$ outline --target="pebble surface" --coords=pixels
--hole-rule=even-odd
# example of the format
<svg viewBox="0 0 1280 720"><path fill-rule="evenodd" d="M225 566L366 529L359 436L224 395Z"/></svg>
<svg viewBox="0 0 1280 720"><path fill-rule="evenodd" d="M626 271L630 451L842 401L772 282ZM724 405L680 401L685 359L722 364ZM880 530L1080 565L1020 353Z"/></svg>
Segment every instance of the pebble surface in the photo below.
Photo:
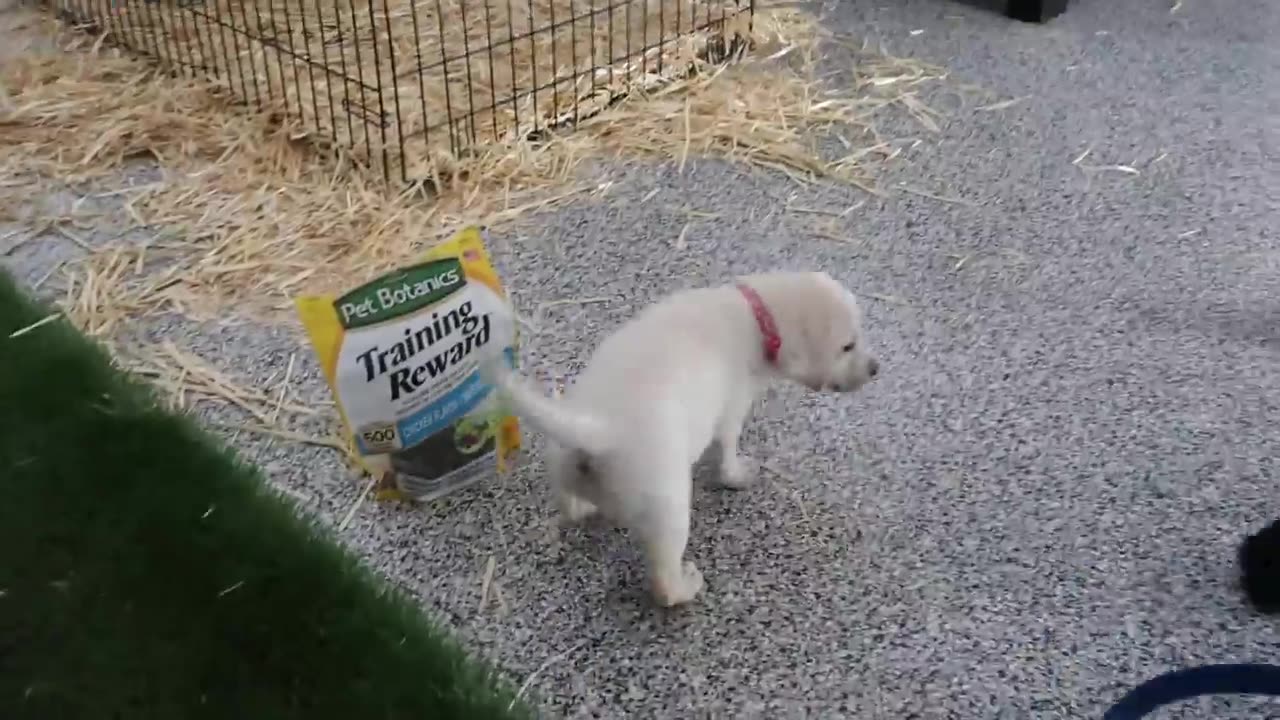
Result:
<svg viewBox="0 0 1280 720"><path fill-rule="evenodd" d="M550 308L524 350L529 368L571 374L600 336L643 305L678 287L719 282L734 274L781 268L824 268L863 295L869 336L882 362L881 378L855 397L828 397L780 386L756 409L744 438L745 450L780 472L739 493L698 484L690 554L706 575L706 592L693 606L666 612L649 606L638 554L621 532L591 527L555 533L535 439L522 471L419 510L368 502L341 537L519 684L532 675L528 689L549 717L1096 718L1128 688L1159 672L1188 664L1275 659L1280 648L1276 622L1251 614L1236 587L1235 548L1242 537L1276 516L1280 455L1280 137L1280 8L1268 0L1115 2L1072 0L1066 14L1044 26L1017 24L978 7L946 0L831 3L825 23L837 31L878 38L895 54L944 64L953 83L972 83L1020 103L980 112L973 97L941 91L930 99L949 111L937 136L902 121L893 133L923 138L882 180L962 202L901 192L866 203L842 222L847 244L820 237L778 200L798 189L778 176L693 158L682 176L673 166L599 164L598 171L617 186L604 197L532 219L495 239L496 263L523 308L570 297L609 301ZM259 380L281 372L296 352L303 398L328 396L297 330L209 323L151 330ZM304 507L336 525L359 491L330 453L239 435L236 446ZM1280 718L1277 701L1221 698L1162 711L1162 718ZM795 204L839 210L867 198L853 190L801 189ZM3 259L28 280L43 275L49 261L33 248ZM683 249L673 247L689 217L685 209L714 214L690 224ZM482 576L492 555L494 590L481 608Z"/></svg>

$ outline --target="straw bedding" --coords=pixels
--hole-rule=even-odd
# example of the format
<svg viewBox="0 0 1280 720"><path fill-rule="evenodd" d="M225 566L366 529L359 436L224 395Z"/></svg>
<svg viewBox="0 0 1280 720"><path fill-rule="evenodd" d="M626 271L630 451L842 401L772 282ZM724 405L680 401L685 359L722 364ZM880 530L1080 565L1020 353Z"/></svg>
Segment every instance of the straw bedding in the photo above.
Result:
<svg viewBox="0 0 1280 720"><path fill-rule="evenodd" d="M631 96L567 132L477 145L474 152L433 169L441 181L431 197L420 187L394 193L373 173L316 150L296 126L264 113L231 110L219 89L197 78L174 78L112 48L100 37L62 30L50 17L29 12L9 19L21 36L51 38L58 51L23 53L0 69L0 177L16 178L0 186L0 219L24 229L0 240L0 255L23 243L75 241L85 248L83 257L51 271L43 290L60 292L63 311L79 328L108 341L137 318L170 312L197 319L234 315L292 324L290 299L302 292L335 292L397 265L468 221L499 227L523 215L585 197L607 198L613 184L605 177L586 178L576 171L583 160L615 154L684 163L692 156L714 156L783 172L799 183L820 181L856 184L873 191L874 166L897 155L902 145L875 132L876 112L897 105L933 127L935 115L915 97L919 85L944 76L938 68L867 52L838 89L821 78L816 59L820 42L849 42L823 35L814 17L791 7L758 7L753 29L756 45L741 62L728 66L701 66L701 72ZM176 347L117 347L118 355L186 399L217 398L242 407L257 426L289 436L290 418L307 414L272 390L239 388L236 379ZM125 187L121 169L140 158L159 167L158 181ZM69 189L83 198L68 209L40 210L30 200ZM89 228L122 238L104 247L90 247L80 236ZM835 153L820 151L815 137L834 137ZM104 211L103 197L122 204L123 211Z"/></svg>

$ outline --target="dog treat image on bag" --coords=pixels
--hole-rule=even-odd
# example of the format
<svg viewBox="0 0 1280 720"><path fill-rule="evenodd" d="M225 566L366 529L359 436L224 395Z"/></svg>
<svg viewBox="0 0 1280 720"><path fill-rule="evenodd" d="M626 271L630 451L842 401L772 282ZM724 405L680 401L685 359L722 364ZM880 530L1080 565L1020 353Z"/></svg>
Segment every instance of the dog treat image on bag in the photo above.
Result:
<svg viewBox="0 0 1280 720"><path fill-rule="evenodd" d="M504 469L520 442L518 422L478 371L480 360L501 356L514 369L518 334L502 285L488 257L483 229L468 226L446 242L429 250L416 264L397 269L353 289L340 297L308 296L297 299L297 309L357 451L373 474L373 466L389 467L396 491L409 498L429 501Z"/></svg>
<svg viewBox="0 0 1280 720"><path fill-rule="evenodd" d="M484 407L475 412L460 419L454 426L454 439L457 450L465 454L473 454L480 451L485 447L489 440L495 437L502 419L501 408L495 404L492 397L485 403L490 407Z"/></svg>

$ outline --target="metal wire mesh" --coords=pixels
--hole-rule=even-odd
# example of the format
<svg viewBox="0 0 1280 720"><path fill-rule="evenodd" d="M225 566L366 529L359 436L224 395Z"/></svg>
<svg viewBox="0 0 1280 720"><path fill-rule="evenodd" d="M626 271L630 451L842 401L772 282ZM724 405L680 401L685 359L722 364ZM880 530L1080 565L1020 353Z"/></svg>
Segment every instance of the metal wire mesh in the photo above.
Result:
<svg viewBox="0 0 1280 720"><path fill-rule="evenodd" d="M176 74L205 75L248 106L300 124L316 138L342 148L389 179L426 180L438 159L458 156L482 143L506 141L576 122L601 110L639 84L649 86L688 72L695 57L713 63L724 62L743 50L755 0L48 0L66 20L106 35L109 42L151 57Z"/></svg>

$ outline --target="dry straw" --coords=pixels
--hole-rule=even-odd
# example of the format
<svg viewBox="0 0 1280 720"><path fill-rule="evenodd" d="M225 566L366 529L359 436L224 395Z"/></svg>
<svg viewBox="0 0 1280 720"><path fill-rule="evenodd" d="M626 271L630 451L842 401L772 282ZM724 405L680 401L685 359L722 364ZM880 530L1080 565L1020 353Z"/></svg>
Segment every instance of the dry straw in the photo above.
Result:
<svg viewBox="0 0 1280 720"><path fill-rule="evenodd" d="M317 150L297 124L280 124L267 113L232 111L217 88L202 80L173 78L143 61L123 56L98 38L62 31L46 16L27 14L20 33L42 33L56 42L59 52L28 52L0 69L0 176L23 180L0 187L0 216L75 239L87 249L86 256L59 269L64 311L72 322L93 335L109 338L133 320L165 312L206 319L233 309L242 316L289 322L290 299L302 292L335 292L403 262L467 221L499 226L526 214L613 188L607 178L584 181L575 170L584 159L627 154L687 164L691 157L716 156L785 173L799 183L822 180L855 184L872 190L872 168L898 151L873 128L876 111L897 104L934 128L937 116L916 97L917 85L943 76L938 68L863 52L836 87L820 74L817 49L826 38L814 17L796 8L757 3L753 49L739 64L703 67L689 77L644 89L566 132L478 145L464 160L438 152L432 172L439 180L438 193L429 196L419 185L398 193L383 185L380 177ZM286 408L281 420L270 413L271 393L241 389L230 377L214 375L174 348L143 350L142 367L176 391L194 397L219 397L243 408L260 425L285 424L302 408ZM85 198L53 215L32 210L31 199L71 189ZM138 158L159 165L160 179L129 185L125 170ZM116 241L96 248L81 235L86 227L117 233ZM839 140L840 155L820 153L815 139L825 133Z"/></svg>

